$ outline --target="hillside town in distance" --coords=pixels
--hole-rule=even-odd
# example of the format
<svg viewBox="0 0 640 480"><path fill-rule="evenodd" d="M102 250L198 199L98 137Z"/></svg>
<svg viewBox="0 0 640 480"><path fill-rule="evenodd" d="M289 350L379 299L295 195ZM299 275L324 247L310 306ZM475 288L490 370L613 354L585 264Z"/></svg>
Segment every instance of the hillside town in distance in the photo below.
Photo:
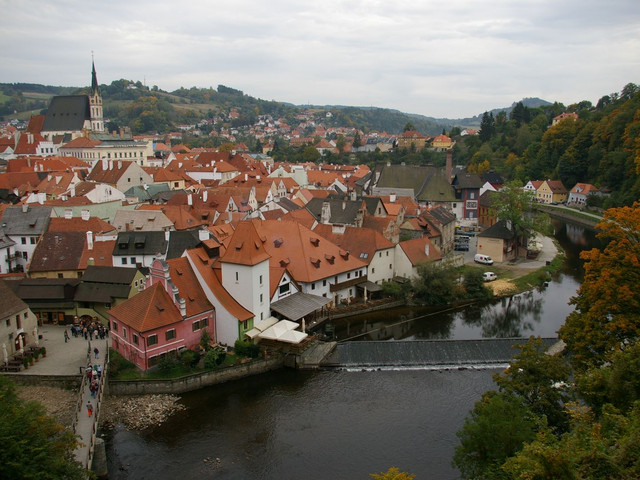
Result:
<svg viewBox="0 0 640 480"><path fill-rule="evenodd" d="M7 122L0 124L0 290L4 306L0 328L7 358L38 342L38 329L45 324L69 325L90 319L109 329L112 348L144 371L156 366L165 356L197 347L205 330L213 343L232 347L236 341L304 346L310 329L338 310L384 300L383 283L410 281L424 262L464 262L464 232L484 239L476 251L500 263L514 259L525 245L491 212L490 198L505 182L495 171L475 175L456 165L452 154L453 140L446 135L428 136L411 129L396 135L345 128L326 128L311 115L300 114L297 126L264 114L249 130L261 143L262 151L251 151L236 139L232 128L221 130L234 149L192 148L179 143L185 130L195 135L211 118L194 125L180 125L178 132L133 136L129 130L108 131L94 66L89 95L55 96L44 114L31 116L29 123ZM383 163L377 166L328 164L322 161L327 152L388 151L399 148L432 149L446 156L445 167ZM563 185L560 180L530 179L526 186L541 203L585 205L589 194L606 194L590 184ZM306 148L317 138L318 161L294 164L277 162L269 155L278 137L293 147ZM554 122L575 122L575 112L554 117ZM477 135L478 131L466 129L460 135ZM336 133L346 141L337 146ZM239 114L230 107L228 118Z"/></svg>

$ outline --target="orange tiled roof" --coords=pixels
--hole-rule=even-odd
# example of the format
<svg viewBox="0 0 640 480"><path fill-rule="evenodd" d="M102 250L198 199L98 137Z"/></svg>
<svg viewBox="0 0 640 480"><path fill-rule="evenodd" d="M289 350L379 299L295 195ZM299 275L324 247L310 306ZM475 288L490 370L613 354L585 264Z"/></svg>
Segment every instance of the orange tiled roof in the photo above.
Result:
<svg viewBox="0 0 640 480"><path fill-rule="evenodd" d="M112 225L98 217L91 217L87 220L78 217L74 217L69 219L61 217L54 217L50 219L48 231L53 232L75 231L82 232L86 232L91 231L95 233L104 233L117 231Z"/></svg>
<svg viewBox="0 0 640 480"><path fill-rule="evenodd" d="M428 237L423 237L419 238L413 239L398 243L399 245L405 253L411 262L413 266L429 261L433 261L440 260L442 257L439 251L431 242ZM425 251L427 244L429 247L429 252L428 257Z"/></svg>
<svg viewBox="0 0 640 480"><path fill-rule="evenodd" d="M212 310L213 307L206 297L194 272L187 257L180 257L166 261L170 269L171 279L178 289L180 296L186 301L186 315L189 317L203 313Z"/></svg>
<svg viewBox="0 0 640 480"><path fill-rule="evenodd" d="M109 314L125 325L138 332L143 333L148 332L166 326L181 322L183 319L178 309L166 291L160 283L156 283L122 303L109 310Z"/></svg>
<svg viewBox="0 0 640 480"><path fill-rule="evenodd" d="M88 249L88 245L85 243L79 265L81 269L86 269L90 259L93 259L93 265L100 266L113 266L113 259L112 254L116 244L117 240L97 241L94 240L92 251Z"/></svg>
<svg viewBox="0 0 640 480"><path fill-rule="evenodd" d="M253 317L253 313L241 306L227 291L222 285L213 268L215 260L210 258L203 247L185 251L192 264L197 270L205 283L225 309L240 322L247 320Z"/></svg>

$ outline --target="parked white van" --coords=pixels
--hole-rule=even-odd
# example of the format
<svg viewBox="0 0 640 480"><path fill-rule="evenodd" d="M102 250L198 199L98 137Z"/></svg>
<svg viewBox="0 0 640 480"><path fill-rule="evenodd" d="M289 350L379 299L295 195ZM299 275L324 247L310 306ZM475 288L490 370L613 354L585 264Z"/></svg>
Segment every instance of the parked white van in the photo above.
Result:
<svg viewBox="0 0 640 480"><path fill-rule="evenodd" d="M484 264L488 265L492 265L494 263L491 257L487 255L480 254L476 254L474 257L474 262Z"/></svg>

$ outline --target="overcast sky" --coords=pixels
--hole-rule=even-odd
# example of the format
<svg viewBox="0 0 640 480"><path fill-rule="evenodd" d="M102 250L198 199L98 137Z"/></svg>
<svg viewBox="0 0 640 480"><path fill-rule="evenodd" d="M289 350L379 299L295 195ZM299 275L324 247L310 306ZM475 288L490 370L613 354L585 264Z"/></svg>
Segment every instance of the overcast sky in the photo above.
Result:
<svg viewBox="0 0 640 480"><path fill-rule="evenodd" d="M89 86L92 50L100 84L124 78L171 91L181 87L216 87L221 84L241 90L254 97L298 104L376 106L436 117L458 118L476 115L492 108L504 107L527 96L569 104L587 99L595 104L602 95L620 91L629 81L640 85L640 0L497 0L483 1L327 0L315 2L301 0L155 1L0 0L0 83L24 82L69 86Z"/></svg>

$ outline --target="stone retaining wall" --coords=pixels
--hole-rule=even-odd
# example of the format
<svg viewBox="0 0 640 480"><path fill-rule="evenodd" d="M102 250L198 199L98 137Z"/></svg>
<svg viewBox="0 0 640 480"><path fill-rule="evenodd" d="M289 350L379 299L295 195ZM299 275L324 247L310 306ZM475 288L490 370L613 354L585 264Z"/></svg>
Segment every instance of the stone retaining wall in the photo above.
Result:
<svg viewBox="0 0 640 480"><path fill-rule="evenodd" d="M248 363L185 376L173 379L153 380L108 380L108 393L112 395L176 394L178 394L225 382L263 373L284 367L284 357L279 356L266 360L259 360Z"/></svg>

